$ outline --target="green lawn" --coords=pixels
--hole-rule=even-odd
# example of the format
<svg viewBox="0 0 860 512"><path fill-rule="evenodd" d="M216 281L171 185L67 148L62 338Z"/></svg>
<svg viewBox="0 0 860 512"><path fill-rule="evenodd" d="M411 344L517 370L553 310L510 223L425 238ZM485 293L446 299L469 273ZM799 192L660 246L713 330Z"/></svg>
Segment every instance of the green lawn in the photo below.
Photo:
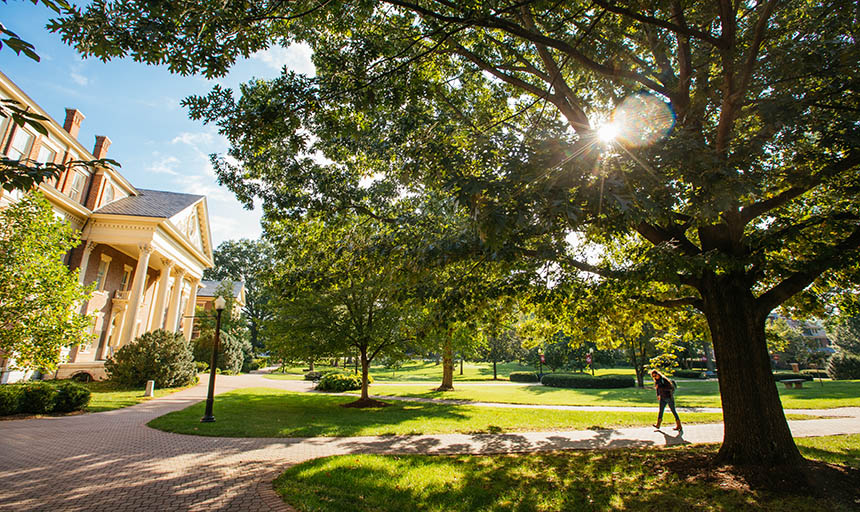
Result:
<svg viewBox="0 0 860 512"><path fill-rule="evenodd" d="M204 403L200 402L183 410L170 413L150 421L148 425L156 429L185 434L231 437L302 437L424 434L461 432L466 433L552 430L580 430L613 427L643 426L652 424L656 418L656 409L640 412L562 411L543 409L515 409L402 402L393 402L389 407L368 409L343 408L338 405L354 401L352 397L290 392L266 388L252 388L227 392L216 397L214 411L217 422L202 424L198 422L204 411ZM686 423L721 422L720 413L683 414L682 420ZM793 417L804 420L808 416Z"/></svg>
<svg viewBox="0 0 860 512"><path fill-rule="evenodd" d="M371 376L378 382L422 381L431 382L441 382L442 374L442 364L437 365L433 362L411 361L397 369L393 369L380 366L371 366ZM454 377L455 381L492 381L493 377L492 363L481 363L465 362L463 366L463 375L460 375L460 369L459 362L455 367ZM522 365L515 362L509 363L498 363L497 368L499 380L507 381L510 373L524 371L524 372L537 371L534 367ZM302 379L307 366L293 366L285 369L285 373L267 374L268 378L293 380L294 379ZM634 375L633 369L596 369L596 375L614 374ZM327 365L315 365L317 371L333 368ZM352 366L345 369L352 370Z"/></svg>
<svg viewBox="0 0 860 512"><path fill-rule="evenodd" d="M622 510L629 511L682 510L710 511L731 510L784 510L797 511L852 510L854 503L814 495L801 489L792 494L747 487L745 481L729 482L705 478L687 478L669 468L675 460L705 460L706 455L717 449L713 446L678 448L564 452L520 455L468 456L410 456L350 455L311 460L288 469L273 484L284 500L303 512L316 511L503 511ZM796 440L807 457L860 467L860 435Z"/></svg>
<svg viewBox="0 0 860 512"><path fill-rule="evenodd" d="M151 399L144 397L144 388L131 388L119 387L108 381L95 381L84 384L91 392L91 400L86 409L87 412L100 412L122 408L138 404ZM161 397L189 387L187 387L155 389L155 397Z"/></svg>
<svg viewBox="0 0 860 512"><path fill-rule="evenodd" d="M373 384L370 389L372 395L406 396L456 399L491 402L550 405L652 406L656 401L655 392L651 387L596 390L555 388L542 386L501 386L485 385L463 386L448 392L438 392L429 387L389 384ZM860 406L860 380L850 381L825 381L822 386L817 381L806 383L802 389L787 389L781 384L777 384L784 408L827 408ZM720 407L718 383L713 381L681 381L676 394L676 405L692 407Z"/></svg>

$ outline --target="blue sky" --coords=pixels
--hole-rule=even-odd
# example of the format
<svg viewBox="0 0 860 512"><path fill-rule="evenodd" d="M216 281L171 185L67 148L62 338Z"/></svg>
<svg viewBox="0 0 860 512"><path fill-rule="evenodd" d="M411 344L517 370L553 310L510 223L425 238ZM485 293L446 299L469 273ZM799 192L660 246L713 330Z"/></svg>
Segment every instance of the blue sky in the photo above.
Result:
<svg viewBox="0 0 860 512"><path fill-rule="evenodd" d="M85 147L92 149L96 135L106 135L113 141L107 156L120 162L122 173L137 187L207 195L214 245L226 240L240 238L257 238L260 234L260 212L244 210L228 189L217 184L207 155L227 152L228 144L214 126L190 120L180 101L189 95L207 93L216 83L233 88L253 78L268 78L277 76L284 65L298 72L313 74L309 48L303 47L273 48L238 63L226 77L210 81L201 76L182 76L170 74L165 67L150 66L127 59L104 63L95 59L82 59L74 50L44 28L52 12L41 5L34 6L29 2L11 0L0 4L0 22L36 47L41 63L19 55L6 48L0 49L0 69L62 126L65 108L78 108L85 116L78 138Z"/></svg>

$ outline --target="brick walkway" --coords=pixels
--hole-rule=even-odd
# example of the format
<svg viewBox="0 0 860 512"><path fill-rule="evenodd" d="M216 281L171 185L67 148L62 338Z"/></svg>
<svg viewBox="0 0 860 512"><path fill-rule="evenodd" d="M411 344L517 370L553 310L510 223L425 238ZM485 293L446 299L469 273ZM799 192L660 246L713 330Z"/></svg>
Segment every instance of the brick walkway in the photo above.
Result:
<svg viewBox="0 0 860 512"><path fill-rule="evenodd" d="M309 438L249 439L198 437L161 432L144 426L151 419L205 398L205 379L197 387L130 408L85 415L0 422L0 510L90 511L179 510L288 510L271 488L271 480L291 464L323 456L354 453L485 453L528 452L546 450L658 446L721 441L723 425L690 425L681 436L671 431L656 432L652 427L611 430L468 435L462 434L336 438ZM860 407L827 412L842 418L790 423L795 436L860 433ZM218 376L218 393L240 388L265 386L298 391L308 390L309 385L302 381L268 380L256 375L230 377Z"/></svg>

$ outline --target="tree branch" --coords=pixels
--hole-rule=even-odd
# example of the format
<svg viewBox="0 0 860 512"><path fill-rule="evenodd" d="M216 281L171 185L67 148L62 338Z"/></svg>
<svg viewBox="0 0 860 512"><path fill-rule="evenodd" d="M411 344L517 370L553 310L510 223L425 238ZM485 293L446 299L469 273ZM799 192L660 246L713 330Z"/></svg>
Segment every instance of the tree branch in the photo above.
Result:
<svg viewBox="0 0 860 512"><path fill-rule="evenodd" d="M471 18L444 15L411 2L400 0L382 0L386 3L412 11L420 16L465 26L475 26L502 30L530 42L542 44L563 52L587 68L597 73L614 78L624 78L632 80L651 90L668 97L672 94L668 89L648 78L631 70L617 68L616 66L597 63L581 52L568 42L529 30L515 23L493 16L487 16Z"/></svg>
<svg viewBox="0 0 860 512"><path fill-rule="evenodd" d="M699 39L707 42L718 48L723 48L725 43L720 39L708 33L688 27L686 24L680 25L674 24L660 19L635 12L627 8L619 6L607 1L599 0L594 0L594 4L598 5L609 11L647 24L656 26L667 29L676 34Z"/></svg>
<svg viewBox="0 0 860 512"><path fill-rule="evenodd" d="M767 314L786 300L805 289L823 272L844 260L858 257L856 252L860 245L860 227L857 227L850 236L828 250L821 252L825 254L807 264L807 268L792 275L759 296L756 301L760 314Z"/></svg>

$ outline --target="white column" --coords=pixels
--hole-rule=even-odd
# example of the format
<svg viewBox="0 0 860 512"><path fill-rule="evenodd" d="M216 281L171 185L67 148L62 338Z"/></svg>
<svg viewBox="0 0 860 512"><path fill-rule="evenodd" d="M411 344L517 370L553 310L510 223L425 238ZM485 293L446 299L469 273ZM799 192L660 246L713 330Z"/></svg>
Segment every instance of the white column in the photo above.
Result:
<svg viewBox="0 0 860 512"><path fill-rule="evenodd" d="M157 297L155 303L152 323L151 328L156 329L160 329L164 324L164 311L168 295L170 274L174 266L173 261L166 259L162 259L162 268L158 286Z"/></svg>
<svg viewBox="0 0 860 512"><path fill-rule="evenodd" d="M139 244L139 256L135 272L132 289L130 294L129 301L128 310L125 317L122 333L120 340L120 345L124 345L131 341L132 335L137 324L137 319L144 292L149 259L152 252L152 246L148 244Z"/></svg>
<svg viewBox="0 0 860 512"><path fill-rule="evenodd" d="M188 302L186 307L183 332L185 336L186 340L190 340L192 333L196 303L197 292L199 288L199 280L195 280L191 282Z"/></svg>
<svg viewBox="0 0 860 512"><path fill-rule="evenodd" d="M177 329L178 309L180 306L181 294L183 286L183 279L187 270L179 268L177 269L174 281L173 293L171 295L167 317L167 322L164 329L175 333Z"/></svg>
<svg viewBox="0 0 860 512"><path fill-rule="evenodd" d="M91 241L87 241L85 244L81 262L79 266L79 284L84 285L85 276L88 266L89 261L93 250L97 244Z"/></svg>

